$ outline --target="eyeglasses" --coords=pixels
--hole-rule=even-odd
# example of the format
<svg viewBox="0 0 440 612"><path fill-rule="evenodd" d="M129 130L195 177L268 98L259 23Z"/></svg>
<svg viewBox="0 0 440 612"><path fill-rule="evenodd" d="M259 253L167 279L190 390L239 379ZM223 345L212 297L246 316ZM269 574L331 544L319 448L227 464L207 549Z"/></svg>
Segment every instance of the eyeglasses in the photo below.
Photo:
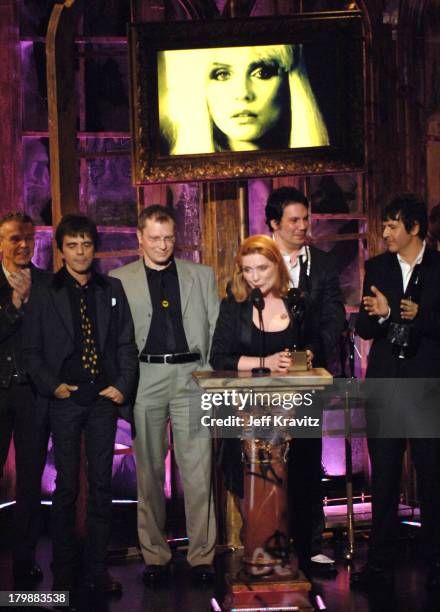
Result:
<svg viewBox="0 0 440 612"><path fill-rule="evenodd" d="M174 244L176 240L176 236L156 237L152 237L146 236L147 241L152 245L158 245L162 243L164 241L165 245L169 245Z"/></svg>

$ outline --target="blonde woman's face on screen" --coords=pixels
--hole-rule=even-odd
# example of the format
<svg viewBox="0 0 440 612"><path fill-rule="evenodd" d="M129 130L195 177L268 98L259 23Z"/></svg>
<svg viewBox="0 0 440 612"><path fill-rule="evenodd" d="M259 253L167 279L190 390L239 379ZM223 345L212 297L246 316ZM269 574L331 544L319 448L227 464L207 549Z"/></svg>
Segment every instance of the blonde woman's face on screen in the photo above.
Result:
<svg viewBox="0 0 440 612"><path fill-rule="evenodd" d="M283 109L283 85L288 76L276 59L262 59L261 54L261 47L242 47L240 48L226 48L213 50L212 58L208 66L207 83L207 104L213 122L226 137L231 150L247 150L259 148L258 141L274 128L281 118Z"/></svg>

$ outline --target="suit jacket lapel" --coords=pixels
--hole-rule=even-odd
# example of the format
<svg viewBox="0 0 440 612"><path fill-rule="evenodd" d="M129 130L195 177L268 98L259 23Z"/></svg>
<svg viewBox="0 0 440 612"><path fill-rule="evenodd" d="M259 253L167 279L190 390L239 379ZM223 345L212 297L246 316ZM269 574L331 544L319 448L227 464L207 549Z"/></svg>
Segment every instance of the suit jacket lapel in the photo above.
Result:
<svg viewBox="0 0 440 612"><path fill-rule="evenodd" d="M308 287L306 271L307 267L307 263L302 261L302 256L300 256L300 263L299 261L300 269L298 287L299 289L303 291L307 291L309 289Z"/></svg>
<svg viewBox="0 0 440 612"><path fill-rule="evenodd" d="M7 291L10 287L10 286L6 278L6 276L4 272L3 267L0 262L0 289L3 289L5 286Z"/></svg>
<svg viewBox="0 0 440 612"><path fill-rule="evenodd" d="M186 268L184 263L176 258L176 266L178 274L179 287L180 291L181 307L182 315L184 314L189 301L189 297L191 293L194 280L193 276L188 268Z"/></svg>
<svg viewBox="0 0 440 612"><path fill-rule="evenodd" d="M104 351L111 315L112 301L112 292L110 283L104 287L96 283L96 290L95 294L96 298L97 331L99 346L101 353Z"/></svg>
<svg viewBox="0 0 440 612"><path fill-rule="evenodd" d="M427 274L429 270L432 266L433 260L433 253L431 249L427 247L426 246L425 250L421 264L422 273Z"/></svg>
<svg viewBox="0 0 440 612"><path fill-rule="evenodd" d="M391 291L396 292L400 300L400 296L403 296L403 284L402 271L396 254L390 254L390 257L387 276L387 283L390 285Z"/></svg>
<svg viewBox="0 0 440 612"><path fill-rule="evenodd" d="M49 288L49 294L56 311L71 340L74 341L74 332L72 312L67 287L54 288L53 286Z"/></svg>
<svg viewBox="0 0 440 612"><path fill-rule="evenodd" d="M426 247L420 268L421 274L420 282L421 284L421 295L427 295L426 287L429 287L436 284L436 276L433 272L433 253L430 248Z"/></svg>
<svg viewBox="0 0 440 612"><path fill-rule="evenodd" d="M130 276L127 280L129 300L131 304L131 309L136 331L136 340L140 351L145 347L145 340L148 336L152 318L152 307L151 298L143 259L142 257L133 265Z"/></svg>
<svg viewBox="0 0 440 612"><path fill-rule="evenodd" d="M140 299L141 304L146 302L147 309L151 312L152 310L151 296L150 293L143 258L140 258L137 266L134 270L135 278L135 282L134 289Z"/></svg>
<svg viewBox="0 0 440 612"><path fill-rule="evenodd" d="M251 348L252 340L252 330L253 322L252 318L253 312L253 308L252 304L249 300L245 300L247 301L241 303L239 309L239 320L238 329L240 340L240 342L244 347Z"/></svg>

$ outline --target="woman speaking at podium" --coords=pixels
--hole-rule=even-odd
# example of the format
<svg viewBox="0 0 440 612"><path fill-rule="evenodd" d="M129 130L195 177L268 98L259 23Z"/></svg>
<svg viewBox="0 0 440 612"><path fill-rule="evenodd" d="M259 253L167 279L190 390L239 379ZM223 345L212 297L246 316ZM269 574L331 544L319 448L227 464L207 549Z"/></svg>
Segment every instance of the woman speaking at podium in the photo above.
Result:
<svg viewBox="0 0 440 612"><path fill-rule="evenodd" d="M210 363L215 370L251 370L260 366L260 346L263 346L264 365L272 372L286 372L292 363L292 350L307 350L309 368L312 364L314 336L315 332L312 313L305 303L293 310L289 284L290 280L286 266L276 243L270 237L263 235L255 235L247 238L241 245L235 259L232 280L227 290L228 296L222 301L211 348ZM261 312L264 332L260 328L259 317L259 309ZM260 342L262 333L264 342Z"/></svg>
<svg viewBox="0 0 440 612"><path fill-rule="evenodd" d="M283 258L274 241L266 235L255 235L247 238L241 245L235 259L232 280L227 289L228 295L222 301L211 348L210 363L215 370L229 370L250 371L265 366L273 374L287 372L294 360L294 350L307 350L307 366L312 367L314 340L318 332L313 315L306 298L289 289L289 277ZM240 439L222 439L220 451L220 462L224 471L226 488L239 498L243 499L243 469ZM259 359L262 352L264 363Z"/></svg>

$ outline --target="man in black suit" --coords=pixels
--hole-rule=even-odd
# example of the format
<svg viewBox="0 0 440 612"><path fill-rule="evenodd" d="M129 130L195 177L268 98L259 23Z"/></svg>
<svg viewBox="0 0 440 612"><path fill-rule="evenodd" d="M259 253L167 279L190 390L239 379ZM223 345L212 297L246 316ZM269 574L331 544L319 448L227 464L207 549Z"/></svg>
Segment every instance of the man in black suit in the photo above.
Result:
<svg viewBox="0 0 440 612"><path fill-rule="evenodd" d="M270 194L266 207L266 222L283 256L291 278L292 286L300 289L306 294L316 316L320 334L319 341L313 360L314 367L329 367L331 354L338 343L344 327L345 313L343 300L336 270L330 255L312 246L306 244L307 233L309 226L309 211L307 199L300 191L292 187L281 187ZM289 489L292 500L293 514L292 520L293 534L302 567L307 570L333 571L335 562L320 551L323 526L322 491L321 481L322 471L321 466L322 438L314 439L296 439L289 454Z"/></svg>
<svg viewBox="0 0 440 612"><path fill-rule="evenodd" d="M374 400L370 408L367 404L367 424L370 428L368 444L372 470L372 505L373 515L368 562L361 571L352 574L351 583L365 588L392 582L398 519L398 506L402 460L407 441L400 433L403 426L409 427L409 437L417 433L414 426L418 414L423 418L428 417L430 399L425 393L427 380L418 385L414 379L439 379L440 369L440 254L427 248L425 241L427 230L427 214L425 205L413 194L404 193L396 196L383 211L383 236L388 251L366 262L363 295L356 331L364 339L373 340L366 375L373 382ZM425 553L428 564L428 587L440 588L440 529L438 525L440 514L440 453L439 432L433 429L435 421L427 424L429 438L410 438L413 459L417 473ZM394 431L388 429L389 438L378 437L393 418ZM438 413L438 402L431 417ZM424 424L421 419L417 426Z"/></svg>
<svg viewBox="0 0 440 612"><path fill-rule="evenodd" d="M50 286L32 293L29 305L29 315L24 326L23 352L27 369L39 393L50 400L49 410L57 473L56 488L53 497L52 517L54 590L72 590L78 563L74 532L75 518L75 502L77 498L81 433L84 432L88 483L87 529L84 559L87 587L100 593L121 593L122 587L108 572L106 564L107 547L110 533L112 464L118 408L130 400L136 384L138 363L133 324L127 301L120 281L100 275L92 267L98 236L95 224L82 215L66 215L57 227L55 237L65 265L53 276Z"/></svg>
<svg viewBox="0 0 440 612"><path fill-rule="evenodd" d="M16 494L13 574L16 583L30 583L42 580L42 572L35 560L35 551L40 524L41 479L46 458L49 430L47 407L37 406L35 394L22 362L21 348L22 340L22 322L32 286L42 282L50 276L30 264L34 249L35 232L32 219L23 213L12 212L0 218L0 251L3 255L0 270L0 478L7 458L12 434L14 438L16 475Z"/></svg>

